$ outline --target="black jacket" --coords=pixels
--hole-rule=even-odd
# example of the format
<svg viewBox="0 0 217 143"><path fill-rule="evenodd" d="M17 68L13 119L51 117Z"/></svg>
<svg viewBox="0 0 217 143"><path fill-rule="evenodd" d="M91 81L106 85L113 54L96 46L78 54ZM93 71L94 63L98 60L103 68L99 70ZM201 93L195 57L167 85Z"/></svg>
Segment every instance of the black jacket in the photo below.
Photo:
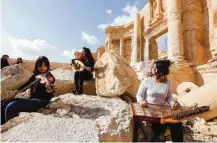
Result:
<svg viewBox="0 0 217 143"><path fill-rule="evenodd" d="M41 84L39 79L38 81L29 87L31 88L30 95L31 95L30 98L36 98L44 100L50 100L53 95L51 94L53 93L48 93L47 94L45 85ZM28 81L23 84L23 85L18 88L18 90L22 90L23 89L30 84L36 80L37 80L36 77L38 75L34 74L28 79ZM46 75L53 78L54 79L52 83L51 83L52 85L55 81L55 79L53 75L50 72Z"/></svg>

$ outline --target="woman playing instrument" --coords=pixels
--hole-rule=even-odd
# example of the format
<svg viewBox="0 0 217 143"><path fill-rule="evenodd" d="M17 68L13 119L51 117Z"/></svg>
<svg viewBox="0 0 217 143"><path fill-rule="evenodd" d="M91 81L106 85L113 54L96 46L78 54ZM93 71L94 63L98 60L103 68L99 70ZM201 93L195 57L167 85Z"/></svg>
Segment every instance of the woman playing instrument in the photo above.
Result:
<svg viewBox="0 0 217 143"><path fill-rule="evenodd" d="M141 83L137 94L136 97L140 105L145 106L149 103L153 104L157 104L170 105L172 109L173 108L177 108L180 106L178 102L174 101L172 97L171 86L170 81L166 78L169 73L169 67L171 64L169 60L159 60L154 62L152 69L152 76L144 79ZM157 137L159 137L161 133L165 131L166 127L169 126L170 128L172 141L175 142L183 142L183 132L182 125L181 123L171 124L167 124L153 123L151 129L150 133L149 133L147 141L150 142L154 141Z"/></svg>
<svg viewBox="0 0 217 143"><path fill-rule="evenodd" d="M95 61L89 48L83 47L82 53L81 54L79 58L77 59L72 59L72 63L70 63L76 66L74 67L76 67L75 71L76 70L74 75L75 87L72 92L76 95L79 95L83 93L83 80L91 80L93 77L93 73ZM76 69L80 69L79 68L79 65L76 65L75 61L75 60L79 60L83 63L86 68L83 70L81 71Z"/></svg>
<svg viewBox="0 0 217 143"><path fill-rule="evenodd" d="M50 65L49 60L44 56L40 56L36 61L34 70L33 74L28 80L28 81L18 88L14 93L14 94L9 97L4 104L1 105L1 124L3 124L9 120L17 116L21 112L34 112L41 108L44 108L49 102L52 96L53 90L54 92L53 85L54 81L55 83L55 79L54 77L50 72ZM30 88L30 98L14 98L19 92L24 91L28 88L29 86Z"/></svg>

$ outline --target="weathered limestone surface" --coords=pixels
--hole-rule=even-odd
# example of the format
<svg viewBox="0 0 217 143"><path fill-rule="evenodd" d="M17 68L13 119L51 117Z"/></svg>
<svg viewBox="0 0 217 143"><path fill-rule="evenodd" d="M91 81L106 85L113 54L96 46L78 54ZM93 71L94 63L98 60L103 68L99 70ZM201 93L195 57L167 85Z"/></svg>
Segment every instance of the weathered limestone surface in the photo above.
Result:
<svg viewBox="0 0 217 143"><path fill-rule="evenodd" d="M12 65L4 68L1 70L1 97L2 99L6 97L7 95L7 91L13 91L15 90L25 82L27 81L32 74L33 73L21 65L17 64L16 65Z"/></svg>
<svg viewBox="0 0 217 143"><path fill-rule="evenodd" d="M114 98L105 98L98 96L87 96L83 95L79 96L75 96L72 94L66 94L52 99L51 103L48 105L48 109L43 109L39 110L44 114L36 113L30 113L20 114L20 116L11 120L5 124L1 128L2 136L1 141L26 141L30 142L34 141L38 141L42 142L47 141L71 141L83 141L87 142L91 141L96 142L111 142L115 141L120 142L124 141L131 142L133 135L133 131L128 104L123 101L118 97Z"/></svg>
<svg viewBox="0 0 217 143"><path fill-rule="evenodd" d="M136 94L140 83L135 72L125 61L124 59L117 54L113 52L108 51L103 54L98 60L95 65L95 68L98 68L95 73L96 79L96 91L97 95L102 96L106 96L110 97L119 96L125 92L135 99Z"/></svg>
<svg viewBox="0 0 217 143"><path fill-rule="evenodd" d="M196 118L195 125L194 123L193 128L196 132L197 131L206 135L213 136L217 137L217 123L216 125L217 121L217 118L216 118L211 121L206 122L204 119Z"/></svg>
<svg viewBox="0 0 217 143"><path fill-rule="evenodd" d="M195 82L194 74L192 70L189 65L185 64L185 62L182 66L182 64L177 64L175 63L170 66L170 75L169 73L168 78L171 82L172 88L172 92L175 93L176 93L176 90L177 86L183 82L189 82L187 81Z"/></svg>
<svg viewBox="0 0 217 143"><path fill-rule="evenodd" d="M98 130L97 132L96 124L91 120L81 119L67 118L69 119L60 118L56 118L50 115L45 116L45 115L37 113L26 114L28 121L25 121L25 123L20 124L4 133L2 135L1 141L4 142L13 142L17 141L22 142L95 142L99 141ZM20 117L19 117L14 120L21 120Z"/></svg>
<svg viewBox="0 0 217 143"><path fill-rule="evenodd" d="M197 85L201 86L207 83L212 80L213 80L213 78L217 77L217 58L210 60L208 63L197 67L196 69L197 73L196 71L197 81Z"/></svg>
<svg viewBox="0 0 217 143"><path fill-rule="evenodd" d="M184 106L193 106L196 102L198 105L199 106L207 106L211 105L209 112L204 113L201 117L202 118L204 118L206 120L213 119L211 118L217 117L217 102L214 101L217 101L217 97L216 86L214 85L217 85L217 77L215 78L213 78L213 80L206 84L194 90L193 90L189 93L184 96L182 96L179 98L178 99L179 103L180 103Z"/></svg>
<svg viewBox="0 0 217 143"><path fill-rule="evenodd" d="M216 1L214 0L204 0L202 1L203 7L203 21L204 29L205 47L205 53L206 59L207 61L213 57L213 52L216 48L216 38L217 40L216 31L216 12L217 8L216 5Z"/></svg>
<svg viewBox="0 0 217 143"><path fill-rule="evenodd" d="M74 72L69 68L71 67L62 67L64 68L59 68L52 71L51 72L54 76L56 80L55 83L56 90L54 94L56 96L61 95L67 93L71 93L74 86L75 86L74 81ZM95 80L96 79L91 79L93 80L84 81L84 89L83 93L89 95L96 95Z"/></svg>
<svg viewBox="0 0 217 143"><path fill-rule="evenodd" d="M154 61L155 60L151 60L149 61L143 62L139 62L134 65L132 65L133 70L137 73L138 78L141 82L145 77L149 77L151 76L151 72Z"/></svg>
<svg viewBox="0 0 217 143"><path fill-rule="evenodd" d="M178 84L177 91L178 95L180 96L185 95L193 90L198 88L198 86L191 82L185 82L181 83L179 86Z"/></svg>
<svg viewBox="0 0 217 143"><path fill-rule="evenodd" d="M174 61L178 62L184 60L184 56L183 39L182 31L181 18L181 0L175 0L172 2L169 0L167 0L167 7L168 31L168 58Z"/></svg>
<svg viewBox="0 0 217 143"><path fill-rule="evenodd" d="M69 70L65 70L63 69L60 68L56 69L52 71L51 72L55 78L55 86L56 90L54 94L55 96L60 95L67 93L73 92L72 91L72 90L74 83L74 72L71 71L73 70L67 69Z"/></svg>
<svg viewBox="0 0 217 143"><path fill-rule="evenodd" d="M203 24L203 16L202 14L203 10L202 5L202 1L184 0L181 1L182 5L182 24L183 32L182 30L183 35L184 47L184 54L188 62L193 63L196 65L204 64L205 60L205 50L204 43Z"/></svg>

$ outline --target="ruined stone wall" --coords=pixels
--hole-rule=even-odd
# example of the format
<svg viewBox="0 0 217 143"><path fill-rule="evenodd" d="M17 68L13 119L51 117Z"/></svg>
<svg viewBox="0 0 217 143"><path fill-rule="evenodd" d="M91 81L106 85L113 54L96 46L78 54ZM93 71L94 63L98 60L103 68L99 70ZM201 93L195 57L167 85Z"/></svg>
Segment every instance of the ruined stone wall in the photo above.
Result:
<svg viewBox="0 0 217 143"><path fill-rule="evenodd" d="M205 51L206 61L212 58L213 57L212 53L215 49L217 45L216 44L216 30L215 30L217 25L216 18L216 13L213 9L214 3L217 1L213 0L202 0L203 10L203 19L204 33L205 47ZM216 7L215 9L217 9Z"/></svg>
<svg viewBox="0 0 217 143"><path fill-rule="evenodd" d="M130 63L132 49L131 48L131 41L133 40L129 39L125 39L124 42L123 50L124 48L123 53L123 57L125 58L128 63Z"/></svg>
<svg viewBox="0 0 217 143"><path fill-rule="evenodd" d="M202 1L200 0L194 1L196 0L182 0L182 28L184 47L184 54L187 61L194 64L195 65L200 65L205 63L205 56L204 52L205 47L204 47L203 20L203 14Z"/></svg>
<svg viewBox="0 0 217 143"><path fill-rule="evenodd" d="M113 50L118 54L120 54L120 40L113 40L112 43L112 50Z"/></svg>
<svg viewBox="0 0 217 143"><path fill-rule="evenodd" d="M172 69L170 78L174 90L178 84L185 81L189 81L200 84L200 80L197 73L197 67L207 63L209 60L214 58L213 54L215 49L217 49L217 0L147 0L147 3L141 11L135 17L134 21L127 25L110 27L106 29L106 49L110 45L109 39L121 41L121 38L124 38L123 43L124 44L116 44L115 49L121 48L122 45L123 52L122 56L132 65L136 62L144 61L161 58L167 58L171 60L175 63ZM158 46L155 39L162 35L168 31L168 50L163 52L168 54L168 56L158 54ZM184 74L186 78L181 77ZM121 52L117 49L117 53Z"/></svg>

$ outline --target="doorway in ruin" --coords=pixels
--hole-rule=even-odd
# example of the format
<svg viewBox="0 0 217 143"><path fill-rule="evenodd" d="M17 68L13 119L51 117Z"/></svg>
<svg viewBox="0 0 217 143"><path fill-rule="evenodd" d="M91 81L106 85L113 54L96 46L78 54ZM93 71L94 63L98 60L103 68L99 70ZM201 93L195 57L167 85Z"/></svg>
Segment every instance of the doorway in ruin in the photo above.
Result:
<svg viewBox="0 0 217 143"><path fill-rule="evenodd" d="M112 50L116 53L120 55L120 40L112 40L111 45L112 43Z"/></svg>
<svg viewBox="0 0 217 143"><path fill-rule="evenodd" d="M167 30L166 32L158 34L159 35L153 36L154 37L150 38L149 45L148 49L149 48L148 52L149 58L147 59L151 60L162 59L167 59L168 57L168 45Z"/></svg>
<svg viewBox="0 0 217 143"><path fill-rule="evenodd" d="M160 59L167 59L168 57L168 36L167 32L163 34L157 38L156 37L157 47L157 51L158 55L157 58Z"/></svg>

